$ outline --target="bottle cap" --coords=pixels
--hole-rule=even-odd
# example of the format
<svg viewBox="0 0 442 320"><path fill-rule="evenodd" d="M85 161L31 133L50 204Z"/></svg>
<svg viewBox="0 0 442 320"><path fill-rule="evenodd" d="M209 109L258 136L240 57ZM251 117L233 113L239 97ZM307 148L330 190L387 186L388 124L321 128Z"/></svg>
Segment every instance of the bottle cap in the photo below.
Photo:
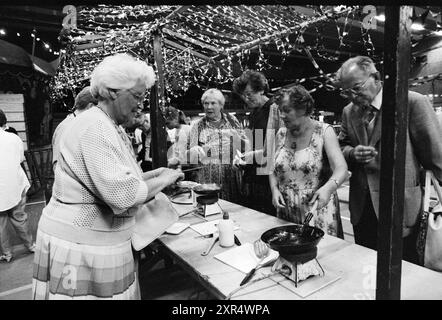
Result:
<svg viewBox="0 0 442 320"><path fill-rule="evenodd" d="M223 211L223 218L224 220L228 220L229 219L229 215L227 211Z"/></svg>

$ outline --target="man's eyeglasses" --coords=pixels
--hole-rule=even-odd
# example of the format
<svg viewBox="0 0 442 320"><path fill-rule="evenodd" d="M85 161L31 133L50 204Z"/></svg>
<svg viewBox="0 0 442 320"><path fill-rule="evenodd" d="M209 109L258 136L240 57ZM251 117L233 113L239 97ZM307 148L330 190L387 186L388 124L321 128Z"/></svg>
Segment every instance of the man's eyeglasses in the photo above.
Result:
<svg viewBox="0 0 442 320"><path fill-rule="evenodd" d="M368 81L374 74L370 74L366 80L364 82L357 84L351 88L343 89L341 90L340 95L346 98L347 98L353 95L358 95L364 88Z"/></svg>

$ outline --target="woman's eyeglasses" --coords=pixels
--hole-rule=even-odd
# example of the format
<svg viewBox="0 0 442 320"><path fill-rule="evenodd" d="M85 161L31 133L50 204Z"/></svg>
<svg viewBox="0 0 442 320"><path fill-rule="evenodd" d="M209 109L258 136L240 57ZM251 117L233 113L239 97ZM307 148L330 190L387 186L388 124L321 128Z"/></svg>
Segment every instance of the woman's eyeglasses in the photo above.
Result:
<svg viewBox="0 0 442 320"><path fill-rule="evenodd" d="M117 92L125 90L129 92L134 98L138 103L137 102L138 107L142 108L143 107L143 103L145 99L145 94L139 94L135 92L130 89L113 89L109 88L109 90L114 92L117 93Z"/></svg>

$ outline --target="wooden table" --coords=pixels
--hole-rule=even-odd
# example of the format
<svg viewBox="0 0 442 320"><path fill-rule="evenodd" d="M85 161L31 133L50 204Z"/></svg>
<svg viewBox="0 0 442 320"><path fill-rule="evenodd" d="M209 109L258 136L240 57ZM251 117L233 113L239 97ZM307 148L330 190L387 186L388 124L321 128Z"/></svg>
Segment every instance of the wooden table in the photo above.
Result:
<svg viewBox="0 0 442 320"><path fill-rule="evenodd" d="M337 238L326 235L320 242L318 246L318 260L324 269L326 273L338 275L339 279L306 297L305 299L337 300L344 299L375 299L376 275L376 262L377 256L375 251ZM216 244L208 256L201 255L212 239L196 238L199 234L189 227L179 235L162 235L158 240L175 260L181 266L215 296L220 299L225 299L233 290L237 289L245 274L238 270L214 258L215 255L229 249L223 248ZM402 265L402 276L401 299L442 299L442 274L404 261ZM220 206L229 212L230 216L240 227L235 233L243 243L256 241L265 230L288 223L284 220L238 205L220 199ZM230 298L235 299L258 300L271 300L304 299L284 286L289 280L277 274L245 286ZM197 217L189 215L179 219L181 222L198 223L203 221ZM192 208L188 205L174 205L178 211L185 212ZM221 214L217 214L206 218L210 220L220 219Z"/></svg>

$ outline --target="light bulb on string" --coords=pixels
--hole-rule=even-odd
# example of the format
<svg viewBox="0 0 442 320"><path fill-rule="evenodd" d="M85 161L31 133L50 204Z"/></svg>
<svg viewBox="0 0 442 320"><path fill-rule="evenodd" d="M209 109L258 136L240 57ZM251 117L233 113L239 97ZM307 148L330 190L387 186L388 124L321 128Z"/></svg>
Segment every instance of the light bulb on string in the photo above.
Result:
<svg viewBox="0 0 442 320"><path fill-rule="evenodd" d="M411 26L411 29L415 31L421 31L425 30L424 26L420 23L418 22L413 22Z"/></svg>

